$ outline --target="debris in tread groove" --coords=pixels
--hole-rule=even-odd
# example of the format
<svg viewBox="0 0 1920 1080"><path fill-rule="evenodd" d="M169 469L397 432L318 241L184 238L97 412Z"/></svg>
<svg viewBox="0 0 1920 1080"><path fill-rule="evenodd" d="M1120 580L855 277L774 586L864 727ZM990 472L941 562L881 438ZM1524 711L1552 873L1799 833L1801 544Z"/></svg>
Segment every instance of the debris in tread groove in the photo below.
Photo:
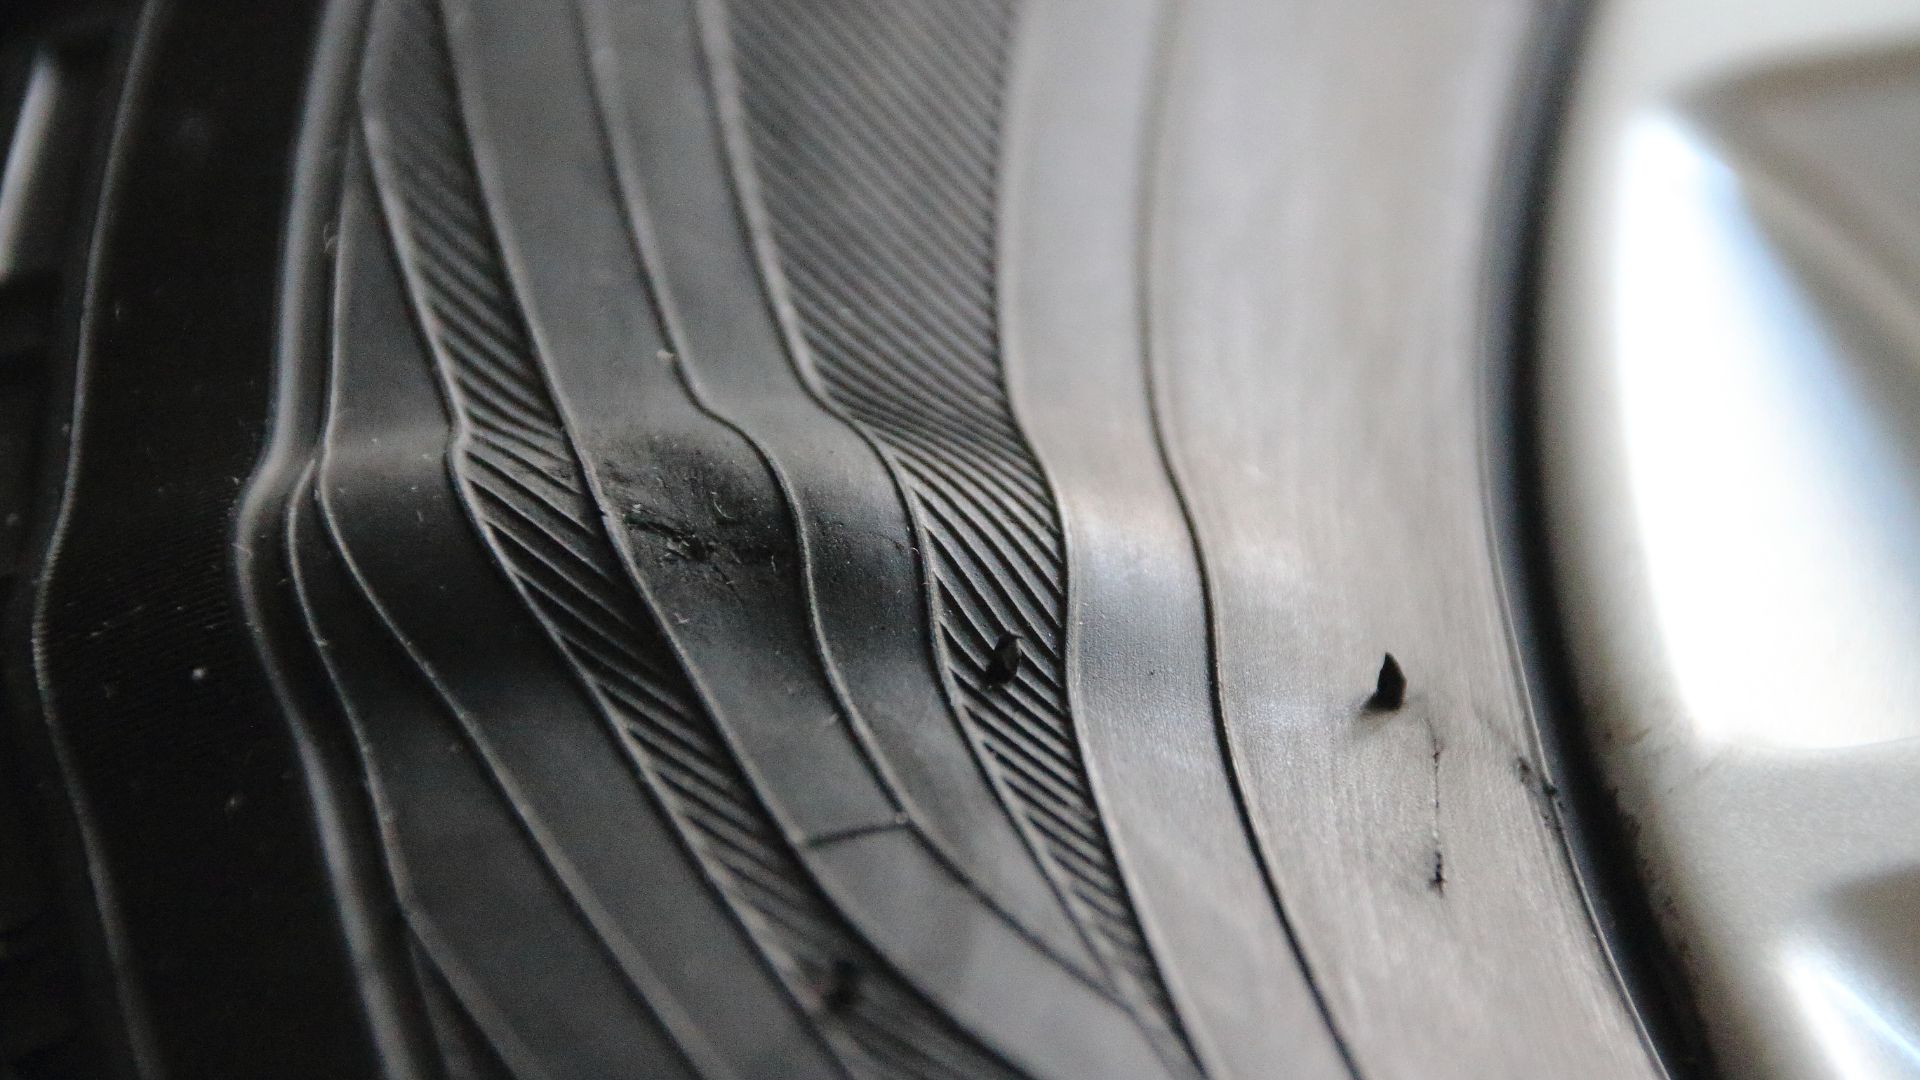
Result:
<svg viewBox="0 0 1920 1080"><path fill-rule="evenodd" d="M1020 671L1023 659L1021 641L1016 635L1003 636L994 649L984 672L984 679L990 687L1002 687L1013 681Z"/></svg>
<svg viewBox="0 0 1920 1080"><path fill-rule="evenodd" d="M1376 687L1366 706L1374 710L1388 711L1398 709L1404 704L1407 685L1405 674L1397 661L1391 653L1385 653L1377 678Z"/></svg>
<svg viewBox="0 0 1920 1080"><path fill-rule="evenodd" d="M840 1015L849 1011L858 1001L861 989L861 968L851 960L839 959L834 962L822 981L819 993L820 1008L830 1015Z"/></svg>
<svg viewBox="0 0 1920 1080"><path fill-rule="evenodd" d="M1529 762L1523 757L1515 757L1516 769L1523 784L1530 786L1536 786L1535 773ZM1556 798L1559 794L1559 787L1542 772L1537 779L1537 786L1540 794L1549 799Z"/></svg>

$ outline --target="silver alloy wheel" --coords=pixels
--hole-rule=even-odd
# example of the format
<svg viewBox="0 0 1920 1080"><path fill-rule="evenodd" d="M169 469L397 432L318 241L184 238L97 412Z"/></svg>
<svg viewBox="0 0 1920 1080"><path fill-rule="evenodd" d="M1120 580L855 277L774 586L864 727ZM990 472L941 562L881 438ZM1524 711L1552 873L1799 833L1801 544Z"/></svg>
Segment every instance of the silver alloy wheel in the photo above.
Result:
<svg viewBox="0 0 1920 1080"><path fill-rule="evenodd" d="M1726 1076L1859 1077L1920 1076L1920 664L1920 169L1920 3L1869 0L1618 0L1597 11L1563 138L1546 251L1539 381L1555 566L1585 709L1670 937L1686 965Z"/></svg>

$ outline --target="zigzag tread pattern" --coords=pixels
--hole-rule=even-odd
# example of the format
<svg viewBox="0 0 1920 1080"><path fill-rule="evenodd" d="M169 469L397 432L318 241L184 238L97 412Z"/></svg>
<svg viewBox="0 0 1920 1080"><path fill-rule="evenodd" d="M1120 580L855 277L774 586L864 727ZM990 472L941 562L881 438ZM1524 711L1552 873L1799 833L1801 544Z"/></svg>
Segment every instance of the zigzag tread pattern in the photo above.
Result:
<svg viewBox="0 0 1920 1080"><path fill-rule="evenodd" d="M853 930L807 871L673 656L659 625L626 578L559 412L507 276L480 188L442 19L434 0L381 0L361 92L361 108L381 200L417 315L436 360L447 403L460 430L455 466L472 514L497 550L504 571L624 737L639 770L689 848L785 986L852 1077L1013 1078L1018 1074L905 983Z"/></svg>
<svg viewBox="0 0 1920 1080"><path fill-rule="evenodd" d="M932 600L936 656L977 756L1121 999L1127 1002L1173 1069L1198 1071L1124 886L1079 750L1065 687L1065 545L1050 487L1015 418L1000 371L995 294L995 187L1002 86L1018 0L855 0L801 6L777 0L728 0L729 35L758 195L764 200L782 278L806 347L805 364L821 394L880 447L901 485L919 531Z"/></svg>

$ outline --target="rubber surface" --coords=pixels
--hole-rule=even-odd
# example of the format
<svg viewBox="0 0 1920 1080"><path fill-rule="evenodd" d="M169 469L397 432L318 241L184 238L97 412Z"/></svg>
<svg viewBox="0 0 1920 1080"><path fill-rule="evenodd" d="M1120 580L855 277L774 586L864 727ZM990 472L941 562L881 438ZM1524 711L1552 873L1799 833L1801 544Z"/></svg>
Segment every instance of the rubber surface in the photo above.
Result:
<svg viewBox="0 0 1920 1080"><path fill-rule="evenodd" d="M1506 627L1480 473L1475 320L1532 6L1500 0L1363 13L1315 3L1123 0L342 0L266 28L285 55L319 42L305 90L262 50L163 81L215 10L159 16L142 109L256 82L257 131L129 124L98 252L67 478L30 625L38 700L105 948L91 969L130 1037L115 1056L130 1075L481 1077L1616 1077L1656 1075L1561 845ZM1367 708L1384 651L1405 665L1404 701ZM205 264L176 298L139 254ZM1346 93L1353 69L1393 71L1391 94Z"/></svg>

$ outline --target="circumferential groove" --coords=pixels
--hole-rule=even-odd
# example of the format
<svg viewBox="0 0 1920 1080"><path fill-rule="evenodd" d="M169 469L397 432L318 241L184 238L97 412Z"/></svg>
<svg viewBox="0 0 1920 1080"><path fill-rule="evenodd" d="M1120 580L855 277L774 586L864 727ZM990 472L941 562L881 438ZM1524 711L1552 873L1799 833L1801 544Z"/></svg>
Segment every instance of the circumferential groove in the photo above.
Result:
<svg viewBox="0 0 1920 1080"><path fill-rule="evenodd" d="M507 272L481 187L441 10L435 0L379 0L360 88L360 106L377 190L412 303L458 433L451 458L459 489L504 574L623 737L643 782L667 812L698 864L851 1077L1017 1077L1017 1072L914 990L852 928L806 869L678 662L653 611L627 578L559 409Z"/></svg>
<svg viewBox="0 0 1920 1080"><path fill-rule="evenodd" d="M814 390L877 445L901 487L922 542L934 628L933 653L975 755L1094 956L1108 989L1129 1008L1171 1070L1195 1075L1200 1069L1157 970L1118 867L1075 734L1065 675L1066 551L1058 511L1048 480L1024 436L1004 386L997 332L995 215L1000 128L1017 0L856 0L798 5L779 0L726 0L728 31L757 192L763 201L780 276L805 346L801 365Z"/></svg>

